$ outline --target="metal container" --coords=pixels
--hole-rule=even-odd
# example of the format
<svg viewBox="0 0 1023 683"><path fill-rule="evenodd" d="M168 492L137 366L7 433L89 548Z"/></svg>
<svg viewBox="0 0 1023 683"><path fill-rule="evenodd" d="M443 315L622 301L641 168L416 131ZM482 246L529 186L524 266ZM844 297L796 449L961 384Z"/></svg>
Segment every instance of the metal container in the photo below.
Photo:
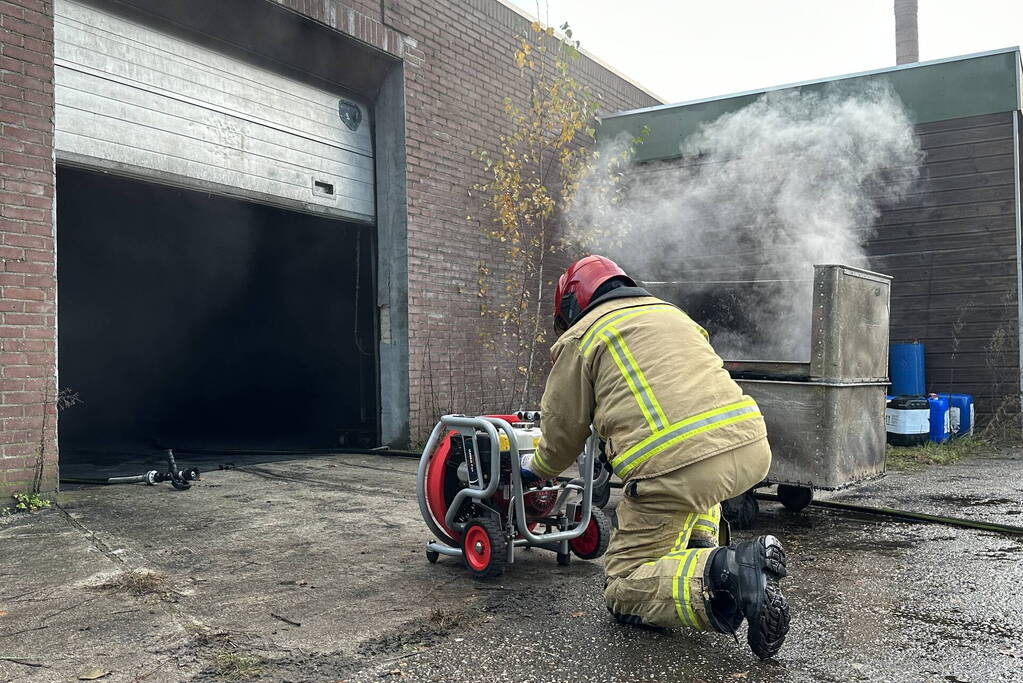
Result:
<svg viewBox="0 0 1023 683"><path fill-rule="evenodd" d="M724 361L724 368L730 372L732 379L810 381L810 363L806 362L786 361Z"/></svg>
<svg viewBox="0 0 1023 683"><path fill-rule="evenodd" d="M725 361L725 367L746 393L757 401L765 417L773 459L767 482L831 490L883 475L885 451L885 404L888 364L889 297L891 277L843 265L819 265L815 267L811 356L808 363L769 361Z"/></svg>
<svg viewBox="0 0 1023 683"><path fill-rule="evenodd" d="M886 432L884 423L885 387L884 383L799 382L762 380L737 380L744 392L756 400L765 417L773 458L767 481L773 484L788 484L820 489L839 489L857 482L878 477L884 473Z"/></svg>
<svg viewBox="0 0 1023 683"><path fill-rule="evenodd" d="M813 319L811 334L811 378L839 379L888 383L889 327L889 302L891 277L865 270L841 265L817 265L814 270Z"/></svg>

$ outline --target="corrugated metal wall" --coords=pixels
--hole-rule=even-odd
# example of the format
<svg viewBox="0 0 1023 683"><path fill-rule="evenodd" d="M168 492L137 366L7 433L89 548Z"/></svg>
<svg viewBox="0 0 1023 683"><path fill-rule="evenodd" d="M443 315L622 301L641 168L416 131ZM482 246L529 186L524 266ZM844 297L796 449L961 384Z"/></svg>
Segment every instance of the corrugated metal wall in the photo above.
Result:
<svg viewBox="0 0 1023 683"><path fill-rule="evenodd" d="M1014 405L1019 387L1019 365L1014 160L1012 114L1007 113L920 124L916 128L925 157L920 179L910 196L883 211L876 236L866 244L873 269L892 275L891 341L918 341L925 342L928 389L975 394L980 415L990 416L1001 407L1019 412Z"/></svg>

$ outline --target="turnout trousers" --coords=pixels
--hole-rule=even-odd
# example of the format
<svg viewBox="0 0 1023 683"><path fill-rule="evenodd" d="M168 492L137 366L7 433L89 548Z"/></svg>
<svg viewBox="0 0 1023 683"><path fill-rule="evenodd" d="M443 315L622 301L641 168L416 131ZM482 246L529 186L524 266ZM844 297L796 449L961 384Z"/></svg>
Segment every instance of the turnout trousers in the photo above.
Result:
<svg viewBox="0 0 1023 683"><path fill-rule="evenodd" d="M771 454L766 438L753 442L655 477L627 482L624 488L625 494L616 509L616 523L605 558L606 579L604 596L608 609L621 622L668 628L683 626L699 630L710 630L711 588L705 585L705 568L720 540L720 501L742 494L763 480L770 466Z"/></svg>

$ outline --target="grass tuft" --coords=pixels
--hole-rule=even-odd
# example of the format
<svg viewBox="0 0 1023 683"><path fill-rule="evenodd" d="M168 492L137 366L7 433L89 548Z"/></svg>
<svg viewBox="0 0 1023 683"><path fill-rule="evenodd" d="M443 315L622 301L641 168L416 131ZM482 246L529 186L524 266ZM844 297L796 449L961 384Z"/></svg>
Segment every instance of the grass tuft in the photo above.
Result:
<svg viewBox="0 0 1023 683"><path fill-rule="evenodd" d="M446 631L452 630L461 624L462 620L460 615L454 612L450 612L437 608L432 611L428 618L437 628Z"/></svg>
<svg viewBox="0 0 1023 683"><path fill-rule="evenodd" d="M255 678L261 674L266 661L258 657L234 652L217 654L213 659L213 672L215 676L228 680L243 680Z"/></svg>
<svg viewBox="0 0 1023 683"><path fill-rule="evenodd" d="M119 593L126 593L138 597L150 595L157 595L161 597L166 597L173 591L169 590L167 577L159 573L144 569L137 569L123 572L93 587L98 590L104 590Z"/></svg>
<svg viewBox="0 0 1023 683"><path fill-rule="evenodd" d="M987 440L977 437L963 437L941 444L930 441L921 446L907 447L886 446L886 467L890 470L901 471L922 469L930 465L946 465L955 463L965 458L969 458L979 454L989 452L991 447Z"/></svg>

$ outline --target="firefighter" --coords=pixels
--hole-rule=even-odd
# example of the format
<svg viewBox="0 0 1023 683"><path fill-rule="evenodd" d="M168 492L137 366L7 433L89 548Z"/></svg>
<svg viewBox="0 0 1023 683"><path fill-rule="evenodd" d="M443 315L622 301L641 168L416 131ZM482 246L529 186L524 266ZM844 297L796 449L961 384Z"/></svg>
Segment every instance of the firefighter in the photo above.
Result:
<svg viewBox="0 0 1023 683"><path fill-rule="evenodd" d="M744 619L748 623L747 640L752 652L764 660L777 654L788 630L789 610L778 581L786 575L784 550L776 537L767 535L728 547L718 547L721 535L720 502L748 491L766 477L771 459L764 421L754 400L744 395L710 345L707 333L678 308L650 295L611 260L592 254L571 265L559 280L555 295L555 326L562 334L552 348L553 365L541 402L543 435L535 453L524 456L520 464L525 482L553 478L574 463L593 427L605 444L607 461L623 482L624 495L616 510L614 529L605 558L605 602L619 622L657 627L684 627L734 634Z"/></svg>

